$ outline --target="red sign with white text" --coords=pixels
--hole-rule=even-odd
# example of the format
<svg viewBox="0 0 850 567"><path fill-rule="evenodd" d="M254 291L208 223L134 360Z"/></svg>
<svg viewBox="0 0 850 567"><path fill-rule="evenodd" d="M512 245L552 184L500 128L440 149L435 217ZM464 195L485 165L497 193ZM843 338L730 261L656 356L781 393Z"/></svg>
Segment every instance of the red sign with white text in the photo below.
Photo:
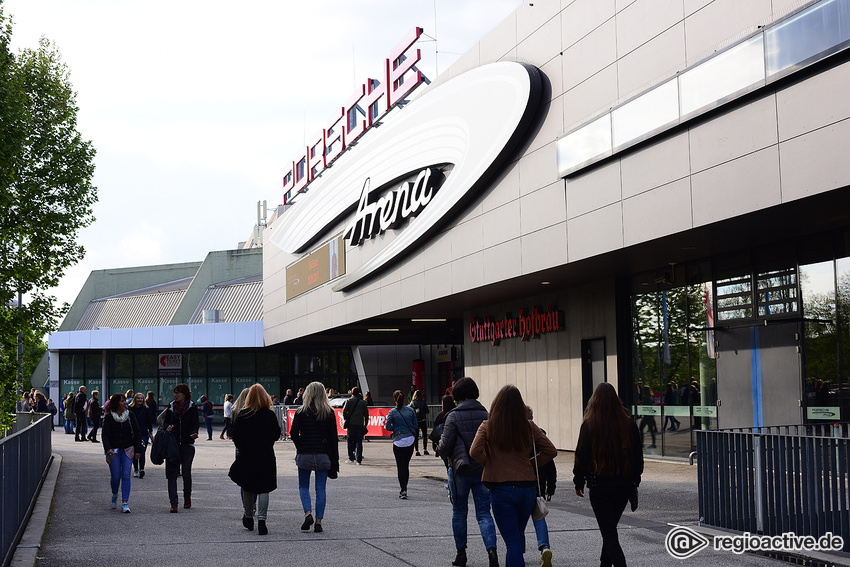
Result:
<svg viewBox="0 0 850 567"><path fill-rule="evenodd" d="M390 437L392 433L384 428L386 418L391 408L389 407L369 407L369 420L366 435L372 437ZM345 436L347 433L343 426L342 408L334 408L337 420L337 431L340 436ZM291 425L296 409L291 409L286 411L287 418L286 425L287 435L289 435Z"/></svg>

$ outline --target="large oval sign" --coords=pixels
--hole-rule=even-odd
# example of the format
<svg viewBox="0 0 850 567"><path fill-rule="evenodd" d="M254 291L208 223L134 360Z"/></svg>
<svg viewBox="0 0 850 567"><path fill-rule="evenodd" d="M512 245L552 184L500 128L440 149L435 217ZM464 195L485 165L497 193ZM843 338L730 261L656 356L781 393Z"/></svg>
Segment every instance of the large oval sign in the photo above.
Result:
<svg viewBox="0 0 850 567"><path fill-rule="evenodd" d="M504 163L525 135L536 114L542 90L540 72L532 66L513 62L499 62L471 70L425 93L406 107L388 115L384 124L360 140L357 147L343 156L310 185L309 189L284 216L272 232L269 241L289 253L303 253L332 227L361 207L370 193L379 194L398 185L398 180L417 175L434 167L453 166L446 180L416 212L416 216L401 228L395 238L360 266L338 279L333 289L342 292L387 267L390 262L434 233L467 203Z"/></svg>

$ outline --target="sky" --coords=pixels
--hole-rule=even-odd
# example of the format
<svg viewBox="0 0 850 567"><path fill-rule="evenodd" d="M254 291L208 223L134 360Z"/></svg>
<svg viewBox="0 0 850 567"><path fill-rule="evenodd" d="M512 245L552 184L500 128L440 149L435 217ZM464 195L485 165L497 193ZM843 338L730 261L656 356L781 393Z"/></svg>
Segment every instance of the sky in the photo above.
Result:
<svg viewBox="0 0 850 567"><path fill-rule="evenodd" d="M394 47L416 26L423 27L421 71L430 78L439 74L519 6L523 0L246 0L238 3L215 0L0 0L5 14L13 18L12 49L35 48L41 35L54 43L69 70L78 105L78 130L96 149L94 184L100 200L94 206L95 223L80 232L79 241L87 250L84 260L67 271L59 286L48 291L61 302L72 303L92 270L203 260L209 251L232 249L250 237L257 218L257 201L267 200L269 211L282 202L282 178L285 166L368 77L374 77Z"/></svg>

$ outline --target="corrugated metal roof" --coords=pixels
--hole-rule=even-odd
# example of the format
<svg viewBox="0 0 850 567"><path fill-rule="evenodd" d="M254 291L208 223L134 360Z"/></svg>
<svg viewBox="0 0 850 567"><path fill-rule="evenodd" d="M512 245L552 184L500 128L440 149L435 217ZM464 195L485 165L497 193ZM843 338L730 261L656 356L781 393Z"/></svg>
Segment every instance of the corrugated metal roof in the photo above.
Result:
<svg viewBox="0 0 850 567"><path fill-rule="evenodd" d="M203 310L219 310L219 322L238 322L261 321L263 310L263 283L261 279L256 281L226 285L218 284L208 288L198 307L190 320L189 324L203 324Z"/></svg>
<svg viewBox="0 0 850 567"><path fill-rule="evenodd" d="M76 330L91 330L96 327L115 328L131 328L167 326L185 294L186 290L181 290L94 300L88 306Z"/></svg>

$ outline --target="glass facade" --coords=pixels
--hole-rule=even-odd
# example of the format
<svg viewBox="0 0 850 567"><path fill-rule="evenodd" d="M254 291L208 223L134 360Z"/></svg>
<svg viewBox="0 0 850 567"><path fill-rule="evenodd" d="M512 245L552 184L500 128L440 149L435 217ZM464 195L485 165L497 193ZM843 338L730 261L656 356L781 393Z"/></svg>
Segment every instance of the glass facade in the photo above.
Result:
<svg viewBox="0 0 850 567"><path fill-rule="evenodd" d="M288 388L295 390L316 380L340 392L345 392L357 384L357 374L353 367L350 347L305 349L296 353L246 350L223 351L219 350L199 350L175 353L115 351L107 352L107 392L100 395L103 400L115 393L124 393L130 389L139 392L153 391L160 406L173 400L173 387L180 382L188 384L196 401L203 395L207 395L215 406L223 404L225 394L232 393L236 396L244 388L260 382L270 393L282 398ZM63 352L59 356L60 389L63 394L78 389L80 385L86 385L89 391L93 389L102 390L102 354L98 352L73 353ZM179 354L182 363L179 368L162 369L157 361L163 354Z"/></svg>

